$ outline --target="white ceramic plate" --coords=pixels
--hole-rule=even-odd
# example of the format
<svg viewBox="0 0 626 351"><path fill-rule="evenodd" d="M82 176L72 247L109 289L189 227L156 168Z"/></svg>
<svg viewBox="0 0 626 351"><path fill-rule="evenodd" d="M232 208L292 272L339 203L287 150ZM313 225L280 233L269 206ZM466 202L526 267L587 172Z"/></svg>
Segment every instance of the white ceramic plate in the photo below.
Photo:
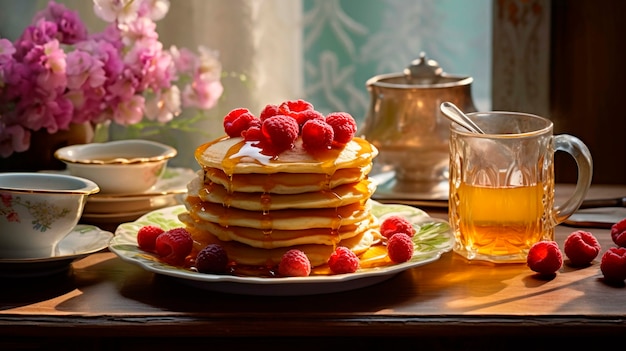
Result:
<svg viewBox="0 0 626 351"><path fill-rule="evenodd" d="M20 259L0 259L0 277L32 277L48 275L62 272L68 269L71 262L106 248L114 234L92 225L79 224L58 244L53 256L42 258Z"/></svg>
<svg viewBox="0 0 626 351"><path fill-rule="evenodd" d="M454 237L447 222L429 217L423 210L403 205L389 205L374 203L373 212L379 218L393 214L400 214L408 218L422 229L415 236L418 245L412 259L405 263L384 267L365 269L349 274L300 277L273 278L245 277L226 275L204 274L163 263L150 254L138 249L136 241L137 230L146 225L157 225L165 229L183 226L176 216L186 210L183 205L174 206L150 212L133 222L121 224L117 229L108 249L126 261L141 266L148 271L172 277L186 284L207 290L238 294L253 295L287 296L320 294L350 290L372 285L386 280L405 270L430 263L439 259L442 254L452 249Z"/></svg>

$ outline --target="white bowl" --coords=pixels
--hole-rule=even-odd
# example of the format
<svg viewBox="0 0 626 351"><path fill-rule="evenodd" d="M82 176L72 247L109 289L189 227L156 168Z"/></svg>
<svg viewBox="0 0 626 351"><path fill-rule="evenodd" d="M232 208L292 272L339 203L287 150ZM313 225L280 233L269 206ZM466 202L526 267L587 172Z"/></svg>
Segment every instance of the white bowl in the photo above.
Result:
<svg viewBox="0 0 626 351"><path fill-rule="evenodd" d="M171 146L152 141L137 139L130 139L100 143L92 143L67 146L56 150L54 156L65 163L70 174L92 180L98 184L103 194L139 194L153 187L165 169L168 160L176 156L177 150Z"/></svg>
<svg viewBox="0 0 626 351"><path fill-rule="evenodd" d="M51 257L58 242L76 226L82 214L88 195L93 194L99 191L98 185L90 180L64 174L10 172L0 174L0 258L42 258Z"/></svg>

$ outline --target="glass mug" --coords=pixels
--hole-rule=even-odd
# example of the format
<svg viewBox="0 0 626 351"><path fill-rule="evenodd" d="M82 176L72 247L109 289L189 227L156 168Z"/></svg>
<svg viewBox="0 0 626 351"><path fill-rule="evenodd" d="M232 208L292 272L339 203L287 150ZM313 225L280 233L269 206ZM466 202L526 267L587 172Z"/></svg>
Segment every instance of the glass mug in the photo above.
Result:
<svg viewBox="0 0 626 351"><path fill-rule="evenodd" d="M467 114L486 134L471 133L456 123L452 123L450 138L450 173L449 218L456 240L454 251L470 260L481 260L499 263L526 262L527 253L533 244L542 240L554 240L554 228L578 209L590 187L593 167L590 151L582 141L571 135L553 135L553 123L548 119L534 115L514 112L481 112ZM563 151L571 155L576 161L578 169L578 178L574 193L561 205L555 205L554 192L554 155L555 151Z"/></svg>

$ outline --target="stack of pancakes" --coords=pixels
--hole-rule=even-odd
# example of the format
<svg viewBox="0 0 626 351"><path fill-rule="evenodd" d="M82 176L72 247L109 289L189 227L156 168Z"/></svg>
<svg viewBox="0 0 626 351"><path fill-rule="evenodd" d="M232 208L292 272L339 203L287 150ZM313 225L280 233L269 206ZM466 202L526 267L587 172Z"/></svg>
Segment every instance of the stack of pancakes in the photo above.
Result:
<svg viewBox="0 0 626 351"><path fill-rule="evenodd" d="M354 137L345 147L313 153L307 152L298 138L293 148L274 157L261 154L260 149L240 138L230 138L226 137L203 145L196 149L195 158L202 168L188 186L188 195L184 201L187 211L179 215L179 219L188 227L199 249L210 243L219 243L225 248L230 259L238 264L257 266L272 266L278 264L283 254L290 249L300 249L306 253L313 267L325 264L337 246L346 246L359 255L380 240L377 220L370 212L371 198L376 186L367 178L377 151L368 141Z"/></svg>

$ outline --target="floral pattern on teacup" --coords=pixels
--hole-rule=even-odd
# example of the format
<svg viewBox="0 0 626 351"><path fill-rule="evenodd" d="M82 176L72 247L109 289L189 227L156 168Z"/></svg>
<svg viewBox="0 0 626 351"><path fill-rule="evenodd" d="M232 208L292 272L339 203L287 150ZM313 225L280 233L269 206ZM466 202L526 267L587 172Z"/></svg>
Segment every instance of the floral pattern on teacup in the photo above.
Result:
<svg viewBox="0 0 626 351"><path fill-rule="evenodd" d="M62 208L46 201L34 203L27 201L22 201L19 196L13 197L14 196L3 194L5 195L1 195L0 210L0 215L4 217L10 222L21 222L19 214L15 209L15 206L21 206L25 207L34 219L32 220L33 229L43 232L51 228L52 224L56 221L68 215L71 211L67 208Z"/></svg>

